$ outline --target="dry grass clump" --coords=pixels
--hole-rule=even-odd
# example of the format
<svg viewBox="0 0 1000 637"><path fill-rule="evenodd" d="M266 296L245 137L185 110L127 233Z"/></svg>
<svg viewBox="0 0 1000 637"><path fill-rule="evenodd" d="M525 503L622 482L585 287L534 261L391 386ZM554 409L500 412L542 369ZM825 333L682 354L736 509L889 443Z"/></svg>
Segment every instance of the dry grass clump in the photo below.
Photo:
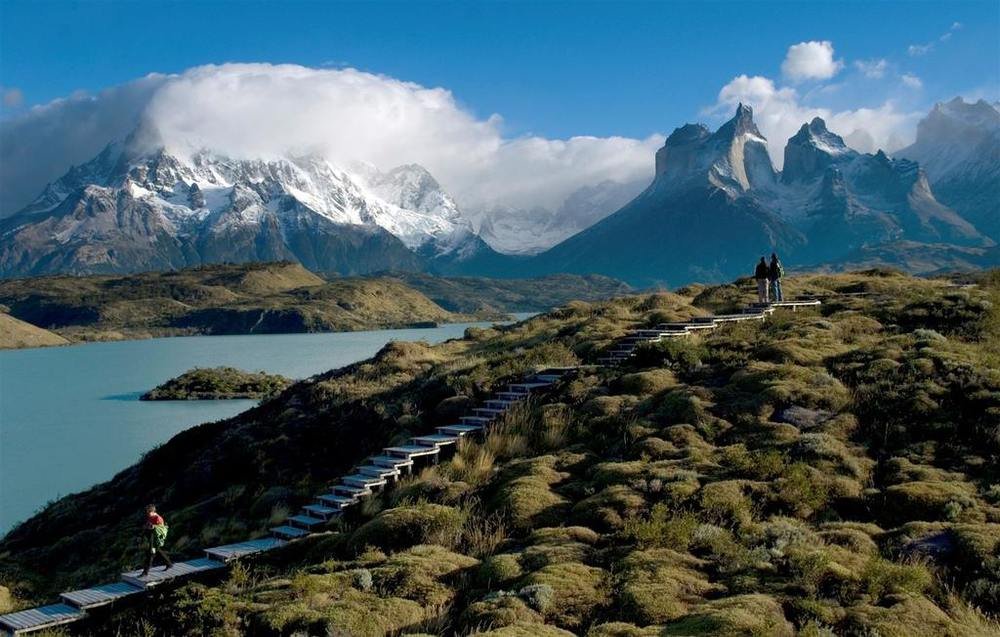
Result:
<svg viewBox="0 0 1000 637"><path fill-rule="evenodd" d="M687 614L690 608L704 602L706 596L726 591L724 587L710 583L705 573L698 569L705 567L705 562L684 554L667 549L632 551L621 563L620 597L627 616L642 624L658 624L674 620Z"/></svg>
<svg viewBox="0 0 1000 637"><path fill-rule="evenodd" d="M734 596L711 601L695 609L688 615L665 626L661 635L693 636L742 637L747 635L777 637L793 637L795 632L791 623L787 621L780 605L774 598L766 595L751 594Z"/></svg>
<svg viewBox="0 0 1000 637"><path fill-rule="evenodd" d="M466 515L457 508L442 505L425 503L385 510L356 530L351 538L351 544L359 550L364 547L373 546L388 550L403 548L419 544L439 544L446 547L455 546L460 538Z"/></svg>
<svg viewBox="0 0 1000 637"><path fill-rule="evenodd" d="M637 515L646 505L646 499L639 493L626 485L612 485L587 498L580 501L573 506L572 517L574 521L602 531L611 531L619 529L624 525L625 519Z"/></svg>
<svg viewBox="0 0 1000 637"><path fill-rule="evenodd" d="M502 511L514 529L526 529L538 526L557 524L569 508L569 500L551 490L551 486L565 480L566 474L555 470L556 457L551 455L515 461L503 470L498 478L499 484L490 504L493 510Z"/></svg>
<svg viewBox="0 0 1000 637"><path fill-rule="evenodd" d="M541 610L547 619L562 627L574 629L584 625L588 619L608 604L610 600L607 577L607 573L603 569L570 562L548 565L526 576L522 581L525 586L542 585L550 586L554 593L548 606Z"/></svg>

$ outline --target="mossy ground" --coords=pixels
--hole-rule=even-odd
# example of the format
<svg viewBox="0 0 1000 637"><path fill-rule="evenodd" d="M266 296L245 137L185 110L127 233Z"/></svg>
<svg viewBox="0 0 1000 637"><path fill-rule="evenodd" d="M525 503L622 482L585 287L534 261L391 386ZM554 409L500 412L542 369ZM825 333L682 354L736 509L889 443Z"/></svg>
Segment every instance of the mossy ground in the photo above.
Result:
<svg viewBox="0 0 1000 637"><path fill-rule="evenodd" d="M796 277L786 281L786 295L823 294L821 310L776 314L770 323L728 326L678 345L649 348L621 369L582 368L573 378L509 414L482 442L466 441L452 459L419 473L346 520L338 532L305 541L231 573L225 583L188 584L105 619L107 633L139 626L171 625L179 635L434 634L646 636L655 635L996 635L1000 593L1000 358L1000 284L989 276L972 289L885 272ZM50 592L53 586L112 574L131 527L125 520L148 494L154 476L174 530L190 538L180 551L260 530L280 506L289 509L369 452L439 423L440 416L536 366L587 363L631 328L729 308L752 298L751 283L696 289L697 297L661 293L594 304L577 303L526 322L436 346L394 343L369 361L293 386L277 400L232 420L187 431L108 484L56 503L0 543L6 583L21 600ZM103 529L111 546L87 541L94 528ZM175 467L200 467L196 477Z"/></svg>

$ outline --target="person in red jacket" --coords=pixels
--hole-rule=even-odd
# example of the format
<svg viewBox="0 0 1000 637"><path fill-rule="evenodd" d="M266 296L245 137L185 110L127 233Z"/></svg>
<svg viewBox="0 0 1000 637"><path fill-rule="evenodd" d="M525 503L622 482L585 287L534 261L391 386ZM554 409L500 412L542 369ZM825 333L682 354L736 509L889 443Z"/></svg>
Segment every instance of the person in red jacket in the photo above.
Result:
<svg viewBox="0 0 1000 637"><path fill-rule="evenodd" d="M169 556L163 549L167 536L168 528L163 517L158 514L154 504L148 504L146 508L146 516L144 526L145 541L148 552L147 562L140 576L141 577L147 576L156 555L160 556L165 564L164 570L171 568L173 564Z"/></svg>

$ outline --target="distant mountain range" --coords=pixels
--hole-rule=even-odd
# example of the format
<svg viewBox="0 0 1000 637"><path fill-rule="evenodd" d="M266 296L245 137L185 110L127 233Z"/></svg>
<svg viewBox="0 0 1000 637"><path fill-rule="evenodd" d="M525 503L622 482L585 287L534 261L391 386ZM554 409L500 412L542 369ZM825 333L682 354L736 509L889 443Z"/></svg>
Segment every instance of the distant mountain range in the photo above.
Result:
<svg viewBox="0 0 1000 637"><path fill-rule="evenodd" d="M401 166L383 174L371 166L353 166L350 171L313 157L247 161L231 159L205 151L187 159L162 147L149 151L139 151L138 133L123 144L110 144L92 161L73 168L20 213L0 222L0 274L14 276L60 273L114 273L181 268L204 263L294 260L316 271L356 274L388 269L417 270L470 258L480 251L493 252L473 232L455 204L426 170L416 165Z"/></svg>
<svg viewBox="0 0 1000 637"><path fill-rule="evenodd" d="M973 103L966 103L959 97L949 102L936 105L927 117L919 123L915 144L896 152L900 156L917 161L927 174L934 192L939 200L955 210L980 230L996 241L1000 241L1000 103L990 104L983 100Z"/></svg>
<svg viewBox="0 0 1000 637"><path fill-rule="evenodd" d="M72 168L20 213L0 221L0 277L63 273L86 274L176 269L205 263L292 260L326 273L360 274L386 270L511 277L565 272L608 275L636 285L679 285L693 280L718 281L746 273L758 256L776 249L790 265L830 264L864 257L906 255L897 265L920 263L925 271L933 270L935 255L951 255L941 263L992 263L1000 230L1000 112L994 104L957 100L937 106L920 124L916 143L891 157L880 151L869 155L852 150L818 118L804 124L786 145L783 171L775 171L750 107L740 105L733 118L714 132L699 123L676 128L656 155L652 184L604 182L578 190L556 211L496 209L468 217L426 169L413 163L384 172L366 163L340 167L316 156L237 160L206 149L192 156L170 151L168 143L140 143L156 133L138 129L127 141L110 144L89 163Z"/></svg>

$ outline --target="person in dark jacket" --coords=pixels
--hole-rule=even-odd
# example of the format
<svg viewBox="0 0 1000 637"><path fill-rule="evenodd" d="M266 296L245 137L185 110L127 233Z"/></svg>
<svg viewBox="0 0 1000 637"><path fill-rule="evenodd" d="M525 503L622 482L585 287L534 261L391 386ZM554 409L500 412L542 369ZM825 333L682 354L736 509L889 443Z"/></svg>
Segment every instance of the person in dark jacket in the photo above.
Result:
<svg viewBox="0 0 1000 637"><path fill-rule="evenodd" d="M764 256L762 256L755 269L754 278L756 280L758 296L758 302L761 304L766 304L769 302L768 293L769 267Z"/></svg>
<svg viewBox="0 0 1000 637"><path fill-rule="evenodd" d="M772 253L768 271L768 279L770 283L771 300L774 302L779 302L783 301L783 297L781 285L781 279L784 273L783 267L775 253Z"/></svg>
<svg viewBox="0 0 1000 637"><path fill-rule="evenodd" d="M166 540L168 528L162 516L157 513L155 505L149 504L146 508L146 516L144 524L144 541L147 552L147 561L140 577L144 577L148 575L156 555L160 556L165 564L164 570L171 568L173 564L169 556L163 549Z"/></svg>

